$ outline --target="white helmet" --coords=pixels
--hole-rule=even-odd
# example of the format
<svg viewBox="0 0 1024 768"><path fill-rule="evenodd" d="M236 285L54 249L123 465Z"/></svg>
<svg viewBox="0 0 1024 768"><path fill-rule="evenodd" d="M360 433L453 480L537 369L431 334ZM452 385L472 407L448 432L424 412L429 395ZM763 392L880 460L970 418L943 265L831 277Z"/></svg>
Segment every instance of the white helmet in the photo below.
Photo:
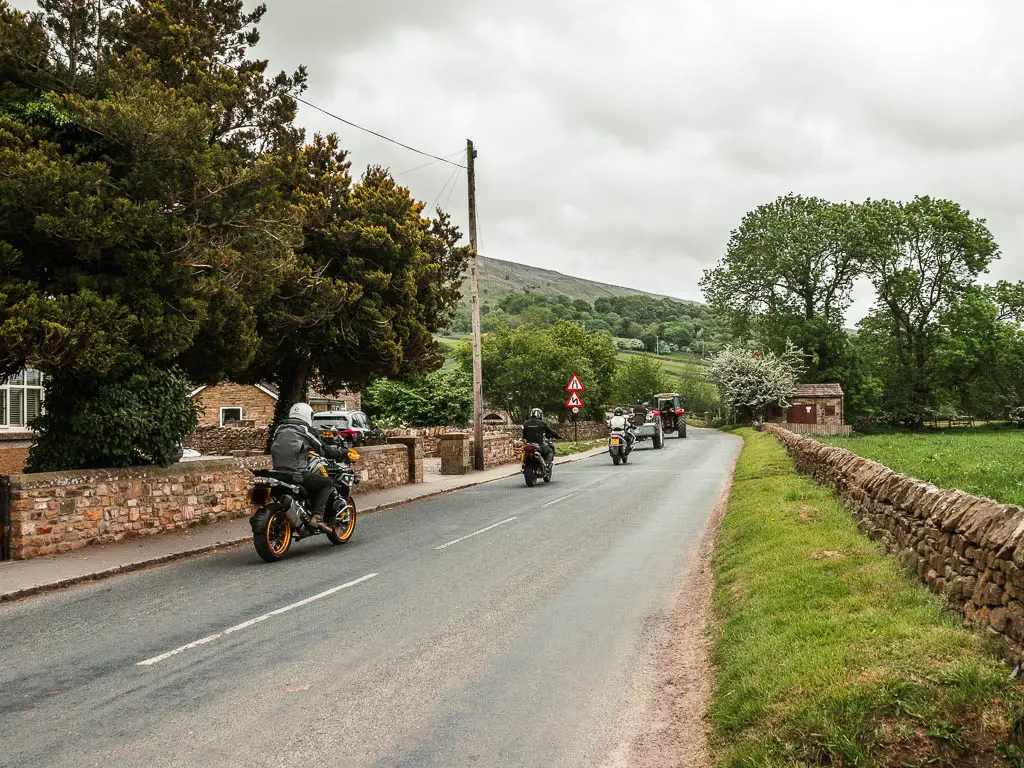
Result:
<svg viewBox="0 0 1024 768"><path fill-rule="evenodd" d="M308 426L312 426L312 416L313 412L311 407L305 403L297 403L291 407L288 417L292 419L297 419L303 422Z"/></svg>

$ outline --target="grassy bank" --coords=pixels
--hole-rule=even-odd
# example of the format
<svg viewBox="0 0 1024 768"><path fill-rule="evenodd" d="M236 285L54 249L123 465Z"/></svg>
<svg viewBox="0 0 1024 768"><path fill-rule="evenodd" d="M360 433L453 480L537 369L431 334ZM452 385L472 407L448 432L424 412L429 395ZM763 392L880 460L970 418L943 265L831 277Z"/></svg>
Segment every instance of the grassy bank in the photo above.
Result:
<svg viewBox="0 0 1024 768"><path fill-rule="evenodd" d="M1024 430L971 428L942 430L933 432L901 432L840 438L819 438L824 442L845 448L867 458L873 459L899 472L927 481L944 488L956 488L978 495L986 496L1005 503L1024 504L1024 477L1021 472L1021 458L1024 454Z"/></svg>
<svg viewBox="0 0 1024 768"><path fill-rule="evenodd" d="M931 594L858 530L852 517L832 493L795 474L792 461L772 436L741 429L745 443L716 551L715 640L716 689L710 711L714 745L720 766L971 766L1024 765L1020 757L1024 688L1010 680L1008 667L986 651L980 636L962 628Z"/></svg>

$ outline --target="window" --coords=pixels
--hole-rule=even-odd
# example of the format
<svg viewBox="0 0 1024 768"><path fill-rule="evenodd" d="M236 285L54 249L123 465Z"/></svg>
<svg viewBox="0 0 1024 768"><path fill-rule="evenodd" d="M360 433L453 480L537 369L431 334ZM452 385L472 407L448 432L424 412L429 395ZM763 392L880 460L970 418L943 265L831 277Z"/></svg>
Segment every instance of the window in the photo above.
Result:
<svg viewBox="0 0 1024 768"><path fill-rule="evenodd" d="M220 426L224 427L226 423L232 421L242 421L243 408L239 407L220 407Z"/></svg>
<svg viewBox="0 0 1024 768"><path fill-rule="evenodd" d="M824 405L824 412L826 416L836 416L836 405Z"/></svg>
<svg viewBox="0 0 1024 768"><path fill-rule="evenodd" d="M6 384L0 385L0 429L4 428L23 429L29 427L34 419L42 413L44 396L43 389L43 376L40 371L33 369L25 369L12 376Z"/></svg>

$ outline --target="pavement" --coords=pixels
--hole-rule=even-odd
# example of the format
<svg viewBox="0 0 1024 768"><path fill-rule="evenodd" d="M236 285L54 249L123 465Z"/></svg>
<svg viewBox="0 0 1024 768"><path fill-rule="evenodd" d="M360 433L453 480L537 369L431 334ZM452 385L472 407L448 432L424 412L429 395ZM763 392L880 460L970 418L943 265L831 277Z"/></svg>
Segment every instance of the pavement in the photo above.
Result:
<svg viewBox="0 0 1024 768"><path fill-rule="evenodd" d="M360 517L352 542L335 548L320 537L299 543L277 564L265 564L246 546L0 605L0 766L167 768L190 766L409 768L492 766L560 768L607 765L615 747L636 735L637 718L624 716L670 626L667 620L697 555L699 538L725 486L739 443L728 435L694 428L688 439L667 440L663 450L639 447L626 465L614 468L606 455L559 466L552 482L529 489L515 476L406 504L401 512Z"/></svg>
<svg viewBox="0 0 1024 768"><path fill-rule="evenodd" d="M107 545L89 547L55 555L22 561L0 561L0 603L89 581L98 580L185 558L203 555L249 543L253 539L247 516L184 530L131 539ZM415 501L519 474L519 464L511 464L464 475L440 475L440 461L428 464L424 483L360 494L357 486L354 496L360 515L404 506ZM603 452L602 448L556 459L556 464L569 463Z"/></svg>

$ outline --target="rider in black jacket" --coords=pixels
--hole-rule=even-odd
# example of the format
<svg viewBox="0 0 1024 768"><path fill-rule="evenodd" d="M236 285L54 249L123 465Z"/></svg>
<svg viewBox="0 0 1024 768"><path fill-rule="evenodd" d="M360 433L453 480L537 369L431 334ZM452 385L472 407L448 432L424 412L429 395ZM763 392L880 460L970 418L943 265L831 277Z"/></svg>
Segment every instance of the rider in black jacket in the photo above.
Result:
<svg viewBox="0 0 1024 768"><path fill-rule="evenodd" d="M309 471L309 454L313 452L327 458L340 459L344 457L345 450L324 442L312 427L312 409L308 404L298 403L292 407L287 418L275 430L271 446L271 453L274 470L291 473L295 482L302 485L312 500L312 514L322 518L333 487L331 480L322 469Z"/></svg>
<svg viewBox="0 0 1024 768"><path fill-rule="evenodd" d="M560 439L559 435L550 428L543 419L543 412L538 407L531 411L530 417L525 420L523 426L523 437L525 442L539 445L543 457L549 466L554 459L554 446L547 438Z"/></svg>

